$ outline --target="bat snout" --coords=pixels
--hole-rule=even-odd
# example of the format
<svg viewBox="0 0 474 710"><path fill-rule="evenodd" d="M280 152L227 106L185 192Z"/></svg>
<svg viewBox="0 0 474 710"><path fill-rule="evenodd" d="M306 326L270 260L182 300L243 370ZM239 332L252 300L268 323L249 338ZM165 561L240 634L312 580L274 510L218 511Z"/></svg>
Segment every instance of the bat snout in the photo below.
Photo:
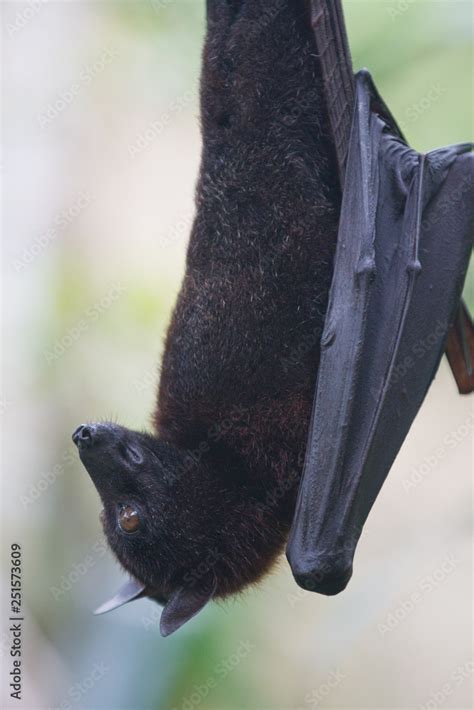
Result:
<svg viewBox="0 0 474 710"><path fill-rule="evenodd" d="M136 474L140 467L145 466L147 461L147 451L139 439L137 434L111 422L101 422L99 423L89 423L80 425L72 434L72 439L78 450L81 461L97 486L100 481L111 481L129 474Z"/></svg>
<svg viewBox="0 0 474 710"><path fill-rule="evenodd" d="M118 446L120 439L118 427L101 423L81 424L72 434L72 439L78 450L81 461L92 479L99 492L104 483L112 481L112 472L117 471L123 471L124 463L120 455Z"/></svg>
<svg viewBox="0 0 474 710"><path fill-rule="evenodd" d="M87 448L91 446L96 438L97 428L94 424L90 425L86 425L82 424L76 429L72 435L72 439L75 445L80 449Z"/></svg>
<svg viewBox="0 0 474 710"><path fill-rule="evenodd" d="M72 433L72 439L80 451L90 449L99 444L107 446L114 446L123 436L123 429L111 423L90 423L81 425Z"/></svg>

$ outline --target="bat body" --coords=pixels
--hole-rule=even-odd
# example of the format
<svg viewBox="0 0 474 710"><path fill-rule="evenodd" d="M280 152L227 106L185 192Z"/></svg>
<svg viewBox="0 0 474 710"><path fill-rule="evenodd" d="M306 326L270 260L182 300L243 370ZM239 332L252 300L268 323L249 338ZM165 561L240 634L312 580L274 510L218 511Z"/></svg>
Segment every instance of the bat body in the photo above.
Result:
<svg viewBox="0 0 474 710"><path fill-rule="evenodd" d="M210 597L231 594L258 580L282 550L290 528L303 463L336 240L340 197L336 160L322 94L322 85L306 1L211 0L208 4L208 31L204 51L201 89L202 163L196 194L197 211L188 249L185 277L169 329L163 361L153 435L140 435L109 424L81 427L73 436L104 503L103 525L113 551L134 580L111 606L143 593L167 604L162 617L162 632L168 634L198 610ZM129 525L141 518L137 530L123 531Z"/></svg>

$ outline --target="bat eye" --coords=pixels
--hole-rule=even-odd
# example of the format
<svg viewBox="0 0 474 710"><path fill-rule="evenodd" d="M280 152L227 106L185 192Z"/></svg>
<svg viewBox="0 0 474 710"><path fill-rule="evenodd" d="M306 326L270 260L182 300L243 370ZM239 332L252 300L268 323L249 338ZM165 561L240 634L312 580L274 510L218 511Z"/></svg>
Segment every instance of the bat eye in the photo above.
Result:
<svg viewBox="0 0 474 710"><path fill-rule="evenodd" d="M138 511L133 507L129 505L125 505L120 508L118 519L119 525L122 530L127 533L133 533L137 531L140 525L140 517Z"/></svg>

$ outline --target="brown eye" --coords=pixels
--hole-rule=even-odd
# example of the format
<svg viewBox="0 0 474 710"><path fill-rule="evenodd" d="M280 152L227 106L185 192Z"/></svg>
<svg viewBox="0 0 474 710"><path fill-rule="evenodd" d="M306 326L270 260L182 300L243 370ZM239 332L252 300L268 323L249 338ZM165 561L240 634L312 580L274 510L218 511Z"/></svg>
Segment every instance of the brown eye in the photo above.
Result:
<svg viewBox="0 0 474 710"><path fill-rule="evenodd" d="M138 530L140 523L140 518L137 510L133 507L129 505L125 505L120 509L119 516L119 524L121 528L124 532L131 533L135 532Z"/></svg>

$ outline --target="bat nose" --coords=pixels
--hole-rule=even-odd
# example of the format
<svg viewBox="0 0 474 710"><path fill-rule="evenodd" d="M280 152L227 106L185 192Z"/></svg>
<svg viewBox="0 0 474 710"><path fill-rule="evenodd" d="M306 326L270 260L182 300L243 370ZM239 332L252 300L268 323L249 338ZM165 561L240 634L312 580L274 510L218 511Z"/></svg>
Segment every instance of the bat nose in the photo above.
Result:
<svg viewBox="0 0 474 710"><path fill-rule="evenodd" d="M96 425L81 425L73 432L72 439L78 448L84 448L90 446L93 442L96 431Z"/></svg>

